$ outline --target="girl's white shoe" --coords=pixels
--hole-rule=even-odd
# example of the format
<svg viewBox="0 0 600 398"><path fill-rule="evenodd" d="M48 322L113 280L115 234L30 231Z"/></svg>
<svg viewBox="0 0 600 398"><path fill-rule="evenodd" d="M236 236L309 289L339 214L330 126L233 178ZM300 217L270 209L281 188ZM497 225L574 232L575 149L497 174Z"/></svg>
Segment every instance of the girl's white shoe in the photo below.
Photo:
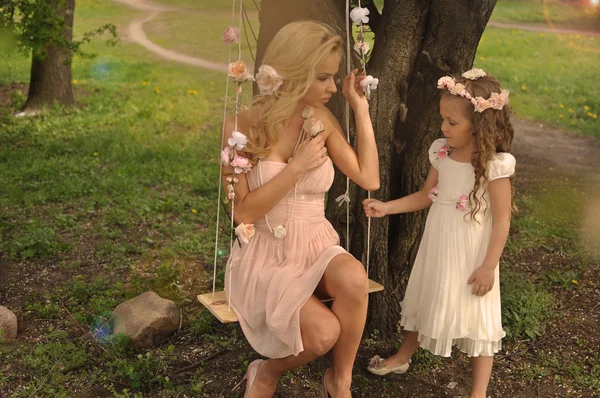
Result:
<svg viewBox="0 0 600 398"><path fill-rule="evenodd" d="M379 376L383 376L389 374L389 373L402 374L407 372L410 366L411 361L398 367L390 368L385 367L386 363L386 360L381 358L380 356L376 355L370 361L367 370L371 373Z"/></svg>

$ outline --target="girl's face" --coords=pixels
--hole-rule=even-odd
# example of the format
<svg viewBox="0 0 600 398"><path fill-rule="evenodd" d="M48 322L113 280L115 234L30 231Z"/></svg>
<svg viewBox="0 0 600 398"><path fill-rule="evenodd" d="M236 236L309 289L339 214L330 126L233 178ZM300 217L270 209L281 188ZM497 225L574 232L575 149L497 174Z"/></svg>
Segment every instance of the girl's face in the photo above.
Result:
<svg viewBox="0 0 600 398"><path fill-rule="evenodd" d="M305 105L311 106L316 108L323 107L329 100L333 94L337 92L334 76L338 71L340 62L341 55L338 51L334 51L325 58L317 68L317 72L316 79L309 88L305 95L302 97L301 102Z"/></svg>
<svg viewBox="0 0 600 398"><path fill-rule="evenodd" d="M469 117L465 113L464 109L466 100L457 97L443 96L440 102L440 112L442 119L441 129L450 147L455 148L460 148L469 146L474 142L475 138L472 134L472 123Z"/></svg>

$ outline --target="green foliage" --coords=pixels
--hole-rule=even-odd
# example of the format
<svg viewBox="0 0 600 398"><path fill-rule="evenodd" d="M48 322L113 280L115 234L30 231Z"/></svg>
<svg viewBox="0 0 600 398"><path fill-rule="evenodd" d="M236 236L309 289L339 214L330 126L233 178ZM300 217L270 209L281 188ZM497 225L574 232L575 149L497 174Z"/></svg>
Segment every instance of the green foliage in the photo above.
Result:
<svg viewBox="0 0 600 398"><path fill-rule="evenodd" d="M544 274L544 281L547 285L560 287L564 289L577 289L579 286L579 273L575 270L559 271L561 270L554 270Z"/></svg>
<svg viewBox="0 0 600 398"><path fill-rule="evenodd" d="M128 297L136 296L146 291L153 291L163 298L167 298L172 300L179 304L183 302L187 295L178 284L181 276L181 267L174 266L169 263L161 263L156 269L146 273L146 275L132 275L130 283L130 288L128 293Z"/></svg>
<svg viewBox="0 0 600 398"><path fill-rule="evenodd" d="M113 38L108 42L113 45L117 43L117 36L116 27L112 24L107 24L84 34L80 40L69 41L66 36L67 22L62 11L67 5L67 0L38 1L26 0L13 0L6 1L6 5L0 8L0 36L10 38L5 47L12 42L15 49L27 56L31 52L37 57L45 57L48 46L55 46L63 48L68 48L71 53L83 56L90 56L82 51L82 46L90 42L95 37L109 32Z"/></svg>
<svg viewBox="0 0 600 398"><path fill-rule="evenodd" d="M174 386L167 376L160 374L164 369L165 362L174 359L174 346L171 345L165 350L156 355L149 351L144 354L138 354L134 359L116 358L112 361L108 363L109 368L111 369L130 385L133 390L138 390L142 387L155 383L170 388Z"/></svg>
<svg viewBox="0 0 600 398"><path fill-rule="evenodd" d="M62 295L66 296L66 304L76 321L85 325L91 326L93 333L100 337L108 335L110 331L109 322L111 318L111 312L124 298L123 285L119 282L115 283L103 277L90 281L86 278L82 276L75 276L71 281L63 286L61 290Z"/></svg>
<svg viewBox="0 0 600 398"><path fill-rule="evenodd" d="M535 339L543 335L545 328L545 321L551 314L555 306L554 297L549 293L535 284L531 281L514 272L504 270L501 274L502 310L502 324L508 338L512 339L525 338Z"/></svg>
<svg viewBox="0 0 600 398"><path fill-rule="evenodd" d="M53 228L42 226L37 220L29 220L26 224L21 227L8 228L4 232L11 237L0 245L4 246L4 250L9 253L11 257L25 259L48 257L66 249L66 245L58 239Z"/></svg>

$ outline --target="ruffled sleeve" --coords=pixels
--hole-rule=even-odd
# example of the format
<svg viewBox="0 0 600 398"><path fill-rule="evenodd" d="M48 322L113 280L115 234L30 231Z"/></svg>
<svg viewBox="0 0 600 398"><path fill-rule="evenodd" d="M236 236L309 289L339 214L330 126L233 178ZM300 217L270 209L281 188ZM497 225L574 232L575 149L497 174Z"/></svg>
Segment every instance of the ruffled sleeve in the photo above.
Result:
<svg viewBox="0 0 600 398"><path fill-rule="evenodd" d="M488 164L488 180L492 181L496 179L510 177L515 173L516 160L512 154L508 153L497 153Z"/></svg>
<svg viewBox="0 0 600 398"><path fill-rule="evenodd" d="M428 152L430 161L433 166L437 169L439 164L439 161L447 156L448 156L447 140L443 138L434 141L430 147Z"/></svg>

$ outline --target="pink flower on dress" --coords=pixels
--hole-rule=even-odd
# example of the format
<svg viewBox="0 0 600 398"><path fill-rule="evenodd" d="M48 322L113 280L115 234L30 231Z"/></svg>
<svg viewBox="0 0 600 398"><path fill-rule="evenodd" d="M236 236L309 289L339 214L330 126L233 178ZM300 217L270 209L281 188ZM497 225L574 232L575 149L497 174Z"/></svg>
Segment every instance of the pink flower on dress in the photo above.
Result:
<svg viewBox="0 0 600 398"><path fill-rule="evenodd" d="M234 169L235 174L240 174L249 172L252 167L252 166L249 160L243 156L235 155L233 160L232 160L230 164Z"/></svg>
<svg viewBox="0 0 600 398"><path fill-rule="evenodd" d="M450 152L450 148L448 145L444 145L440 147L437 153L437 159L440 160L441 160L447 157L449 152Z"/></svg>
<svg viewBox="0 0 600 398"><path fill-rule="evenodd" d="M470 209L470 203L469 196L464 194L462 195L461 195L459 200L457 203L456 208L461 211L466 212Z"/></svg>
<svg viewBox="0 0 600 398"><path fill-rule="evenodd" d="M439 190L437 186L433 188L432 188L428 194L428 198L433 202L435 202L437 199L439 192Z"/></svg>
<svg viewBox="0 0 600 398"><path fill-rule="evenodd" d="M250 239L254 236L255 232L255 228L253 224L245 224L241 223L235 228L235 232L236 236L240 239L240 241L246 244L248 244Z"/></svg>

